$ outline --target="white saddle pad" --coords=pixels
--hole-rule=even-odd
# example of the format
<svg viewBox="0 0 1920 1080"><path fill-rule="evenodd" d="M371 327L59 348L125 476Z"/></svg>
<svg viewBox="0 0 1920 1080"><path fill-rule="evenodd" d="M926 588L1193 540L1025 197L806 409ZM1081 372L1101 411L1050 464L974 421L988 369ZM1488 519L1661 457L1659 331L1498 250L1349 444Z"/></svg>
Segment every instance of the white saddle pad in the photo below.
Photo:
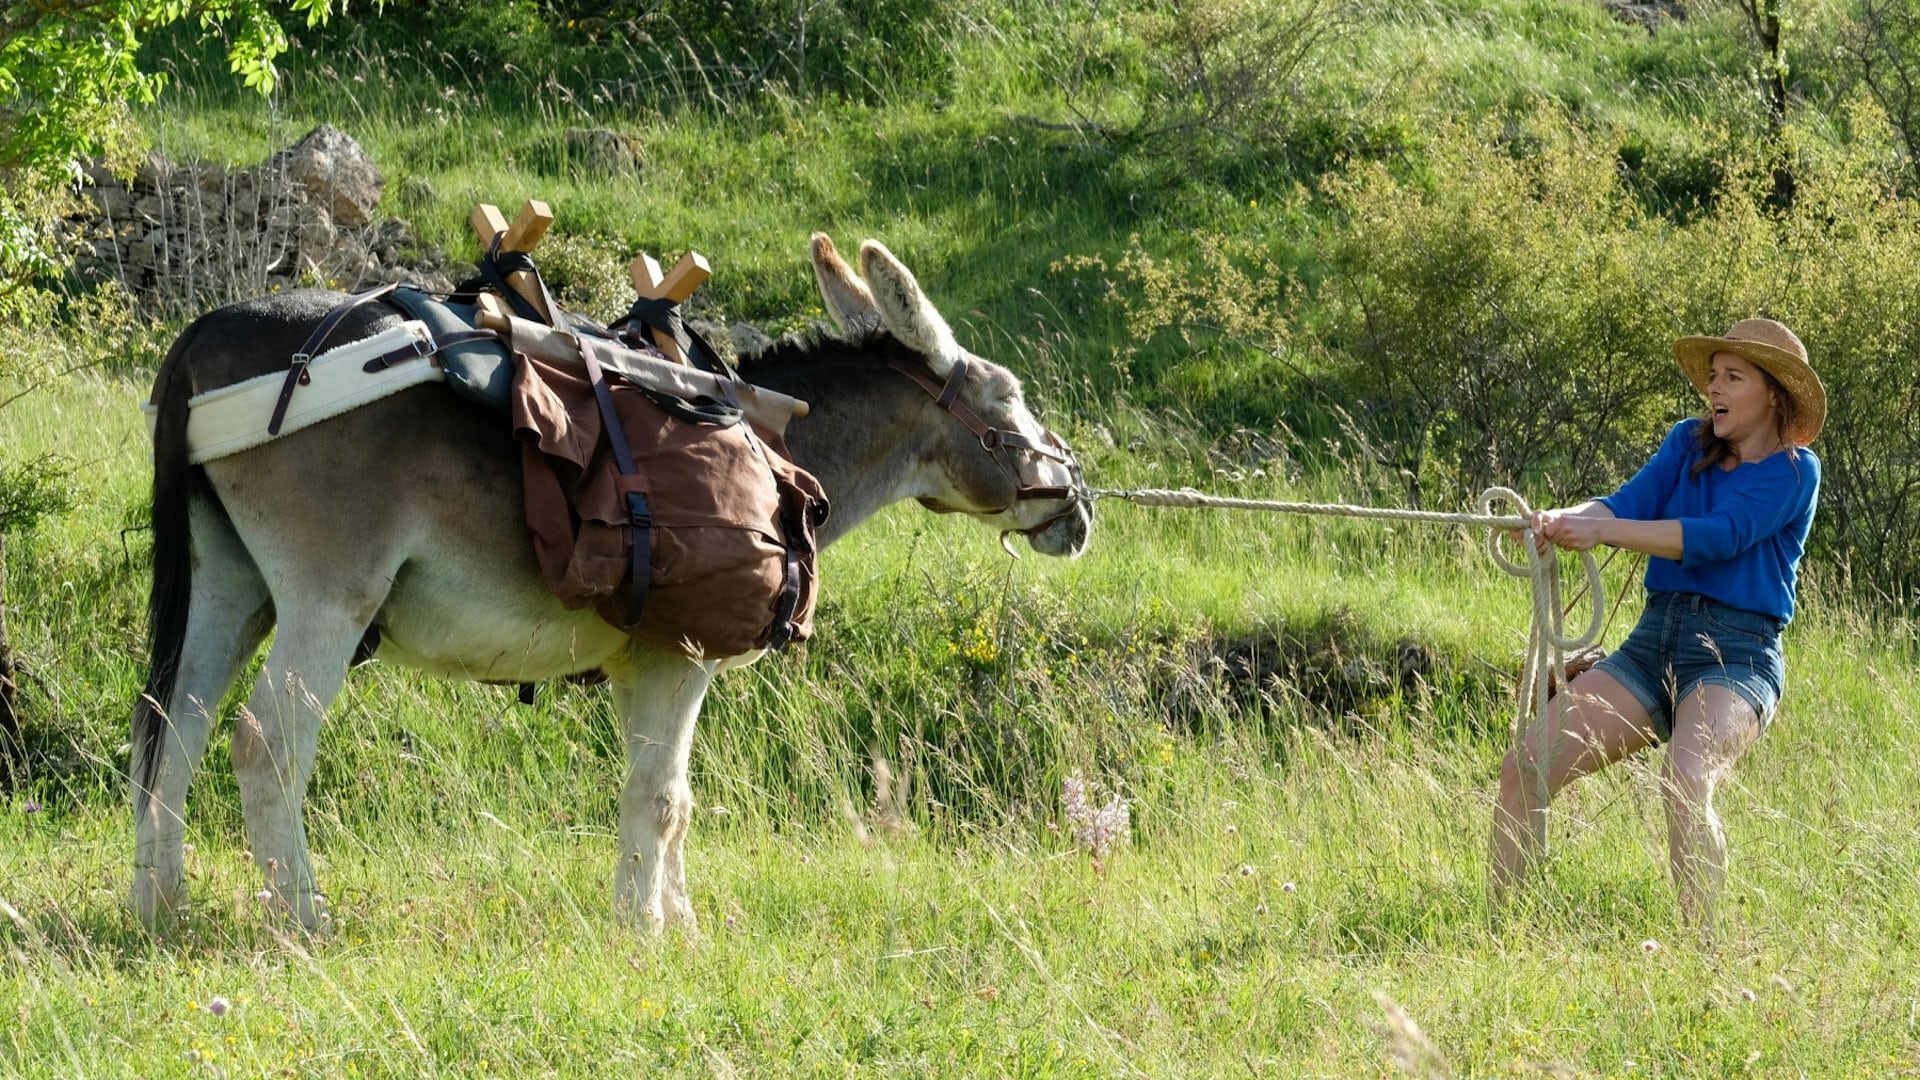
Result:
<svg viewBox="0 0 1920 1080"><path fill-rule="evenodd" d="M187 434L190 461L197 464L250 449L415 385L446 379L435 358L436 344L425 324L413 319L368 338L335 347L315 356L307 366L309 381L296 386L278 435L266 431L286 379L286 372L273 372L191 397ZM418 353L371 372L364 370L366 361L412 344ZM150 435L156 423L156 408L149 402L142 404Z"/></svg>

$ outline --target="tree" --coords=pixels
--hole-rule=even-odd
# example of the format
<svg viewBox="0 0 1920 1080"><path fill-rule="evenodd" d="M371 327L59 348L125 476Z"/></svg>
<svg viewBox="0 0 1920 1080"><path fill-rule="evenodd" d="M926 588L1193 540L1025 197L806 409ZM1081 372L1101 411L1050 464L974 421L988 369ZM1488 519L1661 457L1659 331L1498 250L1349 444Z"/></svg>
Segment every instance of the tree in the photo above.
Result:
<svg viewBox="0 0 1920 1080"><path fill-rule="evenodd" d="M49 241L60 188L70 188L83 159L124 146L132 141L124 116L128 104L151 101L164 85L163 75L139 69L141 41L158 29L188 20L197 22L203 33L225 35L231 70L250 87L270 92L276 80L274 61L287 47L287 34L275 17L273 0L0 0L0 182L0 313L6 306L6 297L34 276L63 265L65 260ZM332 0L292 0L287 9L313 26L324 22L333 10Z"/></svg>
<svg viewBox="0 0 1920 1080"><path fill-rule="evenodd" d="M1769 132L1776 140L1782 134L1787 120L1788 98L1787 78L1790 70L1784 44L1783 29L1791 29L1791 21L1782 19L1785 0L1735 0L1735 6L1744 14L1763 55L1763 62L1759 73L1768 107Z"/></svg>
<svg viewBox="0 0 1920 1080"><path fill-rule="evenodd" d="M1758 72L1768 109L1768 131L1777 155L1772 170L1773 190L1769 201L1777 209L1784 211L1792 207L1795 191L1795 180L1786 137L1789 97L1787 80L1790 70L1784 37L1794 29L1794 22L1785 12L1787 0L1732 0L1732 4L1744 17L1762 54Z"/></svg>
<svg viewBox="0 0 1920 1080"><path fill-rule="evenodd" d="M1920 5L1911 0L1860 0L1838 49L1852 64L1885 114L1905 149L1916 183L1920 183Z"/></svg>

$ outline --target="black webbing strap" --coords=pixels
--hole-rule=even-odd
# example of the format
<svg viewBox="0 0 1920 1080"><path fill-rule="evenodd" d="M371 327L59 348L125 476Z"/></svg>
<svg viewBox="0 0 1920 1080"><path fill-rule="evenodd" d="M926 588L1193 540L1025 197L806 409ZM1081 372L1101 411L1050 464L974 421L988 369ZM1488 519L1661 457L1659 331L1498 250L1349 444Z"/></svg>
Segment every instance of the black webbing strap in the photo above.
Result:
<svg viewBox="0 0 1920 1080"><path fill-rule="evenodd" d="M529 254L525 252L501 252L498 247L506 234L502 232L496 234L490 241L486 252L477 264L483 278L489 286L505 298L516 314L533 322L549 325L549 316L545 315L508 283L508 276L515 273L528 273L536 283L548 313L557 313L559 309Z"/></svg>
<svg viewBox="0 0 1920 1080"><path fill-rule="evenodd" d="M332 309L313 330L306 341L292 356L289 368L267 428L269 435L278 435L285 419L295 387L312 382L307 368L315 354L349 313L360 305L383 296L397 288L397 283L390 283L351 296Z"/></svg>
<svg viewBox="0 0 1920 1080"><path fill-rule="evenodd" d="M657 330L673 340L695 367L728 380L738 381L737 373L699 333L686 324L677 302L661 298L638 297L633 303L626 314L610 326L631 347L650 349L656 347L643 330Z"/></svg>
<svg viewBox="0 0 1920 1080"><path fill-rule="evenodd" d="M630 490L626 495L632 543L626 626L638 624L647 601L651 572L650 533L653 522L645 493ZM578 340L583 360L602 418L604 437L609 440L616 465L623 476L634 477L639 474L623 429L619 420L604 372L597 358L599 346L591 337L581 336Z"/></svg>

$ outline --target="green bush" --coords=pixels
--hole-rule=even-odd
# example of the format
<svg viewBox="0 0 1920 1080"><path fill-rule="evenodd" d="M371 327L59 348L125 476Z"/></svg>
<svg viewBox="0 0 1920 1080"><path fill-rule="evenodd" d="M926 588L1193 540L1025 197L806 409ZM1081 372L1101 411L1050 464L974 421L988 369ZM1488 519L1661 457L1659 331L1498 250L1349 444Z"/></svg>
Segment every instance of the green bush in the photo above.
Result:
<svg viewBox="0 0 1920 1080"><path fill-rule="evenodd" d="M1340 216L1323 243L1328 270L1321 298L1330 314L1323 342L1333 374L1406 478L1410 499L1456 501L1492 484L1538 478L1560 499L1590 492L1628 473L1655 440L1659 421L1672 416L1680 381L1663 355L1676 327L1654 296L1662 283L1645 255L1665 225L1647 215L1619 178L1617 138L1586 135L1555 112L1543 111L1503 128L1459 128L1434 135L1422 180L1403 180L1381 164L1363 165L1326 185Z"/></svg>
<svg viewBox="0 0 1920 1080"><path fill-rule="evenodd" d="M511 89L549 81L572 92L656 108L699 98L729 107L770 84L798 92L873 99L898 91L939 92L950 74L954 51L945 44L953 24L953 0L826 0L797 4L787 0L625 0L611 4L572 0L434 0L425 4L337 18L333 26L295 35L303 49L420 53L436 79L504 72Z"/></svg>

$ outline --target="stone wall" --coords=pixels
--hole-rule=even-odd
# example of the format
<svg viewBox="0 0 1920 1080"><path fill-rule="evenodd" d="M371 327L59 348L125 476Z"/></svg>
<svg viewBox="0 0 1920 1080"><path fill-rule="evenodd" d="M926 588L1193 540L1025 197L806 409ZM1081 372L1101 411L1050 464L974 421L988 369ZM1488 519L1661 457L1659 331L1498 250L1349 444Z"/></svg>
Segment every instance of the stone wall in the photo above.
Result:
<svg viewBox="0 0 1920 1080"><path fill-rule="evenodd" d="M379 216L376 209L385 180L359 143L331 126L322 125L260 164L241 168L173 162L155 153L127 180L99 168L87 170L85 190L93 211L68 223L82 247L74 269L85 278L120 280L133 295L163 313L195 313L224 302L290 287L314 285L352 290L390 281L413 282L434 290L450 288L446 254L417 242L407 221Z"/></svg>

